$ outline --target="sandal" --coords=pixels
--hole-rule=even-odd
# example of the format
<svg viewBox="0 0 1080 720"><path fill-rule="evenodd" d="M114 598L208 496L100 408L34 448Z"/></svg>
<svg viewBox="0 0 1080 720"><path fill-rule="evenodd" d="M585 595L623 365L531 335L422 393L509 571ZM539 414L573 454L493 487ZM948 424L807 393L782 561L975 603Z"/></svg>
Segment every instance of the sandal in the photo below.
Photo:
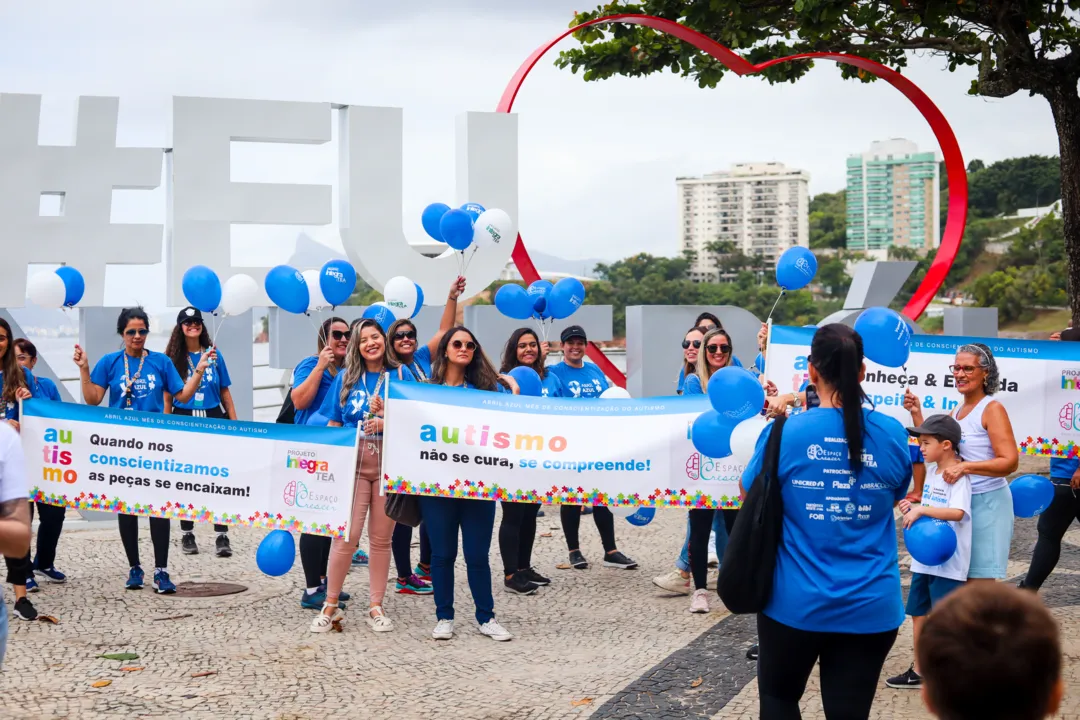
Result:
<svg viewBox="0 0 1080 720"><path fill-rule="evenodd" d="M371 627L374 632L388 632L393 630L393 623L391 619L384 615L381 606L377 606L370 609L367 620L367 624Z"/></svg>
<svg viewBox="0 0 1080 720"><path fill-rule="evenodd" d="M311 623L309 630L315 633L322 633L329 632L333 627L334 623L342 621L345 617L344 612L340 609L336 603L332 604L326 601L323 606L324 611L328 607L334 608L332 615L326 615L322 610Z"/></svg>

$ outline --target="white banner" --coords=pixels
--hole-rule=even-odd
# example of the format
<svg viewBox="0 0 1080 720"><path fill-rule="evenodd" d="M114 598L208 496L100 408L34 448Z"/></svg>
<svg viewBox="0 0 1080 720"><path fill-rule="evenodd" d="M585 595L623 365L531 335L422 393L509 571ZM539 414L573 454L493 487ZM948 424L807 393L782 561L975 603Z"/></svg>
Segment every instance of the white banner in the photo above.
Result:
<svg viewBox="0 0 1080 720"><path fill-rule="evenodd" d="M21 438L26 457L31 499L47 503L89 510L278 529L340 537L347 534L353 491L357 436L355 429L313 427L210 419L129 411L30 399L21 404Z"/></svg>
<svg viewBox="0 0 1080 720"><path fill-rule="evenodd" d="M953 364L956 350L967 343L981 342L992 350L1000 372L1002 389L994 396L1008 411L1020 453L1029 455L1077 457L1080 445L1080 343L921 335L913 335L909 361L905 368L886 368L866 360L867 372L863 388L876 408L896 418L906 426L911 424L910 414L902 408L905 389L909 389L919 398L925 415L951 412L963 400L955 388L949 366ZM766 374L777 386L781 393L800 390L808 380L808 358L814 329L775 326L772 331L766 355Z"/></svg>
<svg viewBox="0 0 1080 720"><path fill-rule="evenodd" d="M703 459L690 443L690 424L710 406L705 396L652 398L643 400L576 400L530 397L411 383L390 384L384 450L384 473L388 492L508 501L621 506L728 508L739 506L738 484L742 468L724 460Z"/></svg>

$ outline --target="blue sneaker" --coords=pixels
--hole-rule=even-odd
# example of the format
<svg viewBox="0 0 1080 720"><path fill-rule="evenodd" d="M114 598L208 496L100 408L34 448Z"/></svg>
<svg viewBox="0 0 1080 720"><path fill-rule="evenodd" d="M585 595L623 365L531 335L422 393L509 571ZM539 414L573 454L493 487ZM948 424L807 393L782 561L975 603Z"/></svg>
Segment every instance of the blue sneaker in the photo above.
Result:
<svg viewBox="0 0 1080 720"><path fill-rule="evenodd" d="M369 554L362 549L357 549L352 558L352 566L358 566L365 567L369 565Z"/></svg>
<svg viewBox="0 0 1080 720"><path fill-rule="evenodd" d="M143 588L144 584L144 573L140 566L135 566L130 569L129 576L126 585L126 589L131 590L138 590Z"/></svg>
<svg viewBox="0 0 1080 720"><path fill-rule="evenodd" d="M305 609L312 609L321 610L326 600L326 594L325 587L320 587L315 593L310 594L305 590L302 591L301 607ZM339 608L343 610L347 607L341 598L346 594L342 592L342 596L339 596Z"/></svg>
<svg viewBox="0 0 1080 720"><path fill-rule="evenodd" d="M339 601L347 601L351 599L351 594L343 590L339 594ZM319 587L319 592L325 597L327 589L325 581Z"/></svg>
<svg viewBox="0 0 1080 720"><path fill-rule="evenodd" d="M153 588L157 594L174 594L176 591L176 585L171 581L167 572L162 570L158 570L154 572L153 581Z"/></svg>
<svg viewBox="0 0 1080 720"><path fill-rule="evenodd" d="M34 573L43 575L49 582L56 583L65 583L67 579L65 574L57 570L54 566L47 568L35 567Z"/></svg>
<svg viewBox="0 0 1080 720"><path fill-rule="evenodd" d="M38 584L32 574L27 578L26 583L26 590L28 593L39 592L39 588Z"/></svg>

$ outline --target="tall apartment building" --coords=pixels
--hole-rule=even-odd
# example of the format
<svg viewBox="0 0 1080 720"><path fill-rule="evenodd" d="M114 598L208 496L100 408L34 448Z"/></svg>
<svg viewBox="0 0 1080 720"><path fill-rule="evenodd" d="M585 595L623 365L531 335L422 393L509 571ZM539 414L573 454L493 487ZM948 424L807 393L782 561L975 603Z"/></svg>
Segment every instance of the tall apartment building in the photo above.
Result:
<svg viewBox="0 0 1080 720"><path fill-rule="evenodd" d="M702 177L677 177L679 238L679 252L692 251L696 254L690 269L691 279L698 282L718 280L719 276L715 255L706 249L707 244L716 241L730 241L745 254L763 256L767 265L773 265L783 251L794 245L809 246L808 201L808 172L787 167L780 162L735 164L728 170L707 174Z"/></svg>
<svg viewBox="0 0 1080 720"><path fill-rule="evenodd" d="M873 142L868 152L848 158L846 204L847 210L846 249L884 257L891 246L928 250L938 246L940 237L940 219L938 209L939 187L939 166L934 152L921 153L913 142L903 139Z"/></svg>

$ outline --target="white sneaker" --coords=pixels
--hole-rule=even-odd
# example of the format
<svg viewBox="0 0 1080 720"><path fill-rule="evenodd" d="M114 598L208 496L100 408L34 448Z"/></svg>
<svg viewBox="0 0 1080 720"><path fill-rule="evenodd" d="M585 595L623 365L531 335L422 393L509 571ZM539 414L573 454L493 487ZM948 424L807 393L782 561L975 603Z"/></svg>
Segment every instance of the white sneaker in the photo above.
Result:
<svg viewBox="0 0 1080 720"><path fill-rule="evenodd" d="M330 631L333 627L334 622L339 622L345 619L345 613L338 606L333 606L334 610L332 615L327 615L321 611L313 620L309 628L311 632L318 633L325 633ZM324 609L329 606L324 604Z"/></svg>
<svg viewBox="0 0 1080 720"><path fill-rule="evenodd" d="M708 590L704 589L699 589L694 591L689 611L690 613L701 614L706 614L710 611L708 595Z"/></svg>
<svg viewBox="0 0 1080 720"><path fill-rule="evenodd" d="M653 584L668 592L678 594L689 595L692 589L690 579L684 578L678 570L675 570L670 573L653 578Z"/></svg>
<svg viewBox="0 0 1080 720"><path fill-rule="evenodd" d="M450 619L449 620L443 619L438 621L432 633L433 639L440 640L447 640L452 639L454 632L454 620Z"/></svg>
<svg viewBox="0 0 1080 720"><path fill-rule="evenodd" d="M383 614L381 607L370 609L367 619L367 624L371 627L374 632L387 632L392 631L394 626L392 620Z"/></svg>
<svg viewBox="0 0 1080 720"><path fill-rule="evenodd" d="M716 535L714 530L710 534L709 542L708 567L715 567L719 565L719 559L715 551L716 545Z"/></svg>
<svg viewBox="0 0 1080 720"><path fill-rule="evenodd" d="M508 641L512 639L512 635L493 618L479 627L480 632L485 635L496 641Z"/></svg>
<svg viewBox="0 0 1080 720"><path fill-rule="evenodd" d="M717 587L718 577L718 571L714 573L709 573L707 577L707 582L706 589L713 591L716 591Z"/></svg>

